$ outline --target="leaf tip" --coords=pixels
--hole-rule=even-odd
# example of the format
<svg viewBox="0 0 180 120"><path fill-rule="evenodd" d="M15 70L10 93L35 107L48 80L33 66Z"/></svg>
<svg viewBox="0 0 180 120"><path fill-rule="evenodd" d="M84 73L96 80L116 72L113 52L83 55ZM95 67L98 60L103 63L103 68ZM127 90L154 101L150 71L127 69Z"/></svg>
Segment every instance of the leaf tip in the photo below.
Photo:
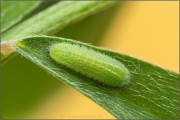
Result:
<svg viewBox="0 0 180 120"><path fill-rule="evenodd" d="M18 41L14 43L16 44L16 45L22 48L25 48L25 46L22 42Z"/></svg>

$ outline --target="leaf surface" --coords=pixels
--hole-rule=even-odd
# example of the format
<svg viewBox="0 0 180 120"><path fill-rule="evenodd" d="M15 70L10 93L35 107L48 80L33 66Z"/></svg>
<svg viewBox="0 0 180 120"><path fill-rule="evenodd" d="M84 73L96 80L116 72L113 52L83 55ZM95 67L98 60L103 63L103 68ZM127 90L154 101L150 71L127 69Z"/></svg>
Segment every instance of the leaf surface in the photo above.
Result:
<svg viewBox="0 0 180 120"><path fill-rule="evenodd" d="M62 80L66 83L73 87L100 105L115 116L120 119L146 119L144 118L153 119L179 119L179 76L178 74L168 70L133 57L105 49L96 47L83 43L75 41L69 39L53 37L43 36L30 36L19 41L14 44L15 49L21 54L32 61L36 64L41 67L54 76ZM107 55L115 59L124 64L126 68L130 71L131 78L129 84L122 87L116 87L106 86L100 83L58 63L51 58L49 54L49 50L52 45L64 42L72 44L77 44L99 52Z"/></svg>
<svg viewBox="0 0 180 120"><path fill-rule="evenodd" d="M24 2L20 1L2 1L1 4L1 32L3 32L19 21L27 14L39 5L41 3L38 1L28 1Z"/></svg>
<svg viewBox="0 0 180 120"><path fill-rule="evenodd" d="M47 34L51 35L55 32L61 29L67 25L71 24L84 18L89 15L94 13L102 9L112 5L115 2L109 1L64 1L62 2L56 3L56 4L48 8L40 13L36 15L30 19L27 20L3 34L2 35L2 41L9 41L16 40L22 37L24 37L30 35L38 35Z"/></svg>

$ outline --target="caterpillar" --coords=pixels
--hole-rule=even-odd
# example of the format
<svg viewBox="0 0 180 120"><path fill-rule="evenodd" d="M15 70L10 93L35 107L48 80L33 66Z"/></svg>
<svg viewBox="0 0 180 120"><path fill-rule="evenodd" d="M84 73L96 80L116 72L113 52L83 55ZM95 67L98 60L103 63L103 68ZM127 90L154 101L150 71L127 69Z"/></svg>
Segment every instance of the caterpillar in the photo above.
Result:
<svg viewBox="0 0 180 120"><path fill-rule="evenodd" d="M99 52L87 47L69 43L65 42L63 42L61 43L55 44L50 47L50 51L49 52L51 57L56 61L61 64L78 72L102 83L106 85L113 86L122 86L130 82L130 74L127 68L120 62L113 58L109 56Z"/></svg>

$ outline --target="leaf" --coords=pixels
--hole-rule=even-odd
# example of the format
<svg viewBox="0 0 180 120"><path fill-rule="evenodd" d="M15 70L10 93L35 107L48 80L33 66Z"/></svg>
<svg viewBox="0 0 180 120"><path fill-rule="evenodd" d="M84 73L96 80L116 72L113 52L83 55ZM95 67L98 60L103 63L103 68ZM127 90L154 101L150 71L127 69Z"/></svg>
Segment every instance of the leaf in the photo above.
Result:
<svg viewBox="0 0 180 120"><path fill-rule="evenodd" d="M63 81L76 89L100 105L111 113L119 119L169 119L178 119L179 117L179 75L173 72L146 62L136 58L126 55L109 50L92 46L87 44L75 41L69 39L53 37L43 36L30 36L19 41L14 44L15 49L21 54L29 59L53 75L58 78L63 80ZM116 87L106 86L74 71L73 70L61 65L52 59L49 54L49 49L52 45L64 42L78 45L87 47L94 50L112 57L122 63L130 72L131 78L129 84L122 87Z"/></svg>
<svg viewBox="0 0 180 120"><path fill-rule="evenodd" d="M2 1L1 4L1 32L3 32L19 21L27 14L40 4L40 2L38 1L28 1L24 2L20 1Z"/></svg>
<svg viewBox="0 0 180 120"><path fill-rule="evenodd" d="M2 60L6 59L6 58L14 52L14 49L5 49L8 47L2 47L9 45L8 48L11 48L12 41L17 41L15 40L22 38L20 37L25 37L29 35L38 35L47 34L51 35L55 32L58 31L68 25L78 21L90 15L111 6L115 3L111 1L63 1L55 4L29 19L14 27L6 32L2 34L1 39L2 41L1 46L1 50Z"/></svg>
<svg viewBox="0 0 180 120"><path fill-rule="evenodd" d="M95 12L101 10L99 9L105 8L112 5L115 2L103 1L62 1L64 2L60 2L45 10L39 14L36 15L32 18L26 21L15 27L3 34L2 35L2 41L8 41L15 40L19 38L29 35L49 34L51 34L58 29L58 30L61 29L67 25L75 22L82 19L91 14L95 13Z"/></svg>

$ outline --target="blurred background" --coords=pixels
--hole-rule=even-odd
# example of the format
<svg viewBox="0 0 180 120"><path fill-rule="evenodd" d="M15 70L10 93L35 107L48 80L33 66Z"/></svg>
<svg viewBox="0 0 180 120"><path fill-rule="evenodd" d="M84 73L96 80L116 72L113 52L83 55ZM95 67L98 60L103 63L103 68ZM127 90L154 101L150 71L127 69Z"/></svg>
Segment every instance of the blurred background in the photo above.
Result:
<svg viewBox="0 0 180 120"><path fill-rule="evenodd" d="M59 36L82 41L98 46L107 48L142 59L173 71L179 73L179 1L164 1L159 2L145 1L136 1L134 2L130 1L128 2L118 2L119 4L113 7L90 16L74 24L67 27L55 34L55 36ZM113 119L114 117L109 113L94 102L74 89L53 77L33 63L22 56L18 55L6 63L2 68L2 99L1 114L3 118L49 119Z"/></svg>

